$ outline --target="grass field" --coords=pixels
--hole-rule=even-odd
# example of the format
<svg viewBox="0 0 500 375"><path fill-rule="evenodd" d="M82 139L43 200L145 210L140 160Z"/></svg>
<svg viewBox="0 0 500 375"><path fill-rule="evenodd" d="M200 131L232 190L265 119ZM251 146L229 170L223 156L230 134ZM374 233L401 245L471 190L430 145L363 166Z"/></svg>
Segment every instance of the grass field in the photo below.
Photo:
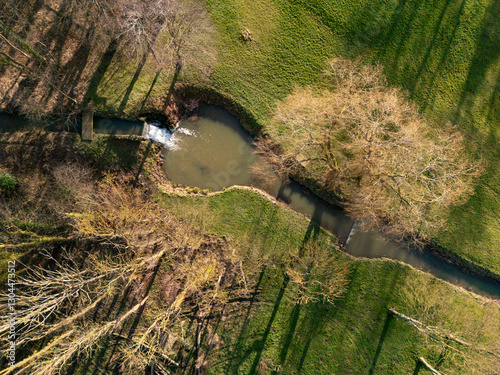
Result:
<svg viewBox="0 0 500 375"><path fill-rule="evenodd" d="M306 2L274 1L260 2L251 9L242 2L209 1L221 33L221 61L212 83L251 109L264 125L277 100L289 93L294 85L321 84L321 72L325 67L325 62L334 55L361 56L368 61L382 63L390 83L405 87L427 117L437 122L454 121L467 134L472 154L479 153L487 162L487 171L478 183L473 197L464 205L451 213L448 228L436 239L439 244L469 260L500 273L500 182L498 137L500 128L500 3L492 1L441 1L429 3L421 1L349 2L310 1ZM256 41L245 44L238 33L243 27L256 28ZM253 19L267 19L264 23L269 30L261 30ZM260 38L260 32L266 33L265 37Z"/></svg>
<svg viewBox="0 0 500 375"><path fill-rule="evenodd" d="M225 303L224 315L215 315L210 324L220 337L218 350L205 346L201 349L207 352L207 372L211 374L362 374L390 374L413 373L417 357L422 356L445 374L476 374L493 373L499 359L455 346L442 358L443 347L401 321L387 316L388 308L393 307L401 312L443 329L479 346L497 347L500 328L500 311L498 303L476 296L401 263L388 260L366 260L354 259L336 249L337 239L304 217L250 189L234 188L211 196L158 193L154 199L187 227L191 226L205 235L221 237L248 255L242 259L261 259L265 265L262 271L258 268L248 276L257 286L250 289L249 298ZM35 240L46 240L53 245L57 239L44 238L59 234L67 241L69 227L55 227L53 207L62 202L67 192L53 188L36 174L36 166L43 169L48 160L66 159L63 150L76 153L81 161L88 160L103 172L115 171L119 182L135 179L141 169L146 176L153 173L158 149L150 150L146 143L134 138L97 137L90 143L82 144L69 134L65 142L58 139L61 132L43 137L35 133L30 136L13 135L11 139L4 138L4 143L9 145L1 161L7 168L15 165L31 167L29 179L18 177L24 190L34 195L20 197L26 204L30 220L12 222L10 216L0 221L0 238L8 244L30 241L30 249L41 249L46 245ZM292 249L299 248L308 242L325 252L332 252L350 268L345 294L333 304L325 303L295 304L297 289L284 275L282 257ZM76 361L76 374L82 373L95 364L94 373L112 373L103 369L107 364L109 340L103 338L102 347L90 359ZM22 254L19 248L14 254L0 247L0 265ZM157 277L149 293L159 293L165 288L161 277ZM135 185L139 195L146 195L147 185ZM188 368L178 373L190 373Z"/></svg>
<svg viewBox="0 0 500 375"><path fill-rule="evenodd" d="M217 322L217 331L223 341L223 347L209 356L209 374L269 374L273 373L296 374L375 374L413 373L417 356L423 356L434 364L439 360L442 347L428 340L414 329L394 318L387 318L387 308L393 307L408 314L416 314L430 308L433 312L430 324L442 324L449 330L463 330L468 321L486 325L490 313L493 322L499 311L496 305L483 305L480 299L400 263L386 260L354 260L345 256L351 270L347 292L335 305L317 303L298 305L294 303L295 290L278 267L267 267L258 277L257 285L260 291L252 301L235 306L228 306L228 310L233 309L232 318ZM314 241L326 251L336 251L333 237L294 212L276 205L249 190L231 190L219 195L208 197L180 197L173 195L164 195L159 199L160 203L192 223L204 228L206 232L225 236L231 240L239 241L245 246L259 248L264 257L273 254L277 256L304 242ZM438 367L443 373L471 374L478 370L473 360L466 363L450 353ZM424 298L415 303L408 296L411 292ZM483 342L495 339L495 327L490 338L482 337Z"/></svg>
<svg viewBox="0 0 500 375"><path fill-rule="evenodd" d="M464 258L500 274L500 183L498 140L500 125L500 3L493 0L443 0L428 2L422 0L386 1L326 1L261 0L249 2L240 0L206 0L218 33L218 62L209 81L205 83L245 108L265 130L277 101L284 98L297 85L326 85L322 72L333 56L361 57L367 62L378 62L382 65L390 83L405 88L424 114L438 125L446 121L455 122L466 135L471 155L483 157L487 170L475 186L475 193L466 204L456 209L450 214L448 227L434 240L440 245ZM125 69L114 69L112 64L96 94L102 111L112 112L121 106L128 113L135 113L147 103L157 103L169 87L170 77L165 73L159 74L148 64L138 69L134 64ZM253 35L253 41L244 41L241 32L248 29ZM181 78L187 82L194 82L188 69Z"/></svg>
<svg viewBox="0 0 500 375"><path fill-rule="evenodd" d="M471 155L479 155L485 160L486 170L469 201L451 213L448 226L435 241L462 257L500 274L500 146L500 2L493 0L383 0L371 1L338 0L206 0L217 34L218 62L208 80L201 84L216 90L245 108L265 130L276 104L298 86L327 84L322 73L329 59L339 55L383 64L389 83L406 88L424 114L437 123L449 120L457 124L467 137ZM400 263L386 260L357 260L339 254L350 266L348 290L334 305L322 304L296 305L293 300L295 292L279 267L267 267L255 277L260 292L252 294L253 299L232 305L232 318L220 321L215 328L222 340L222 349L209 352L209 373L216 374L362 374L391 374L414 373L416 357L423 356L445 374L488 374L476 361L478 353L470 353L466 363L452 348L440 362L442 347L395 318L387 319L387 309L392 306L404 313L442 327L478 344L498 345L499 313L498 306ZM191 197L162 194L157 202L206 233L225 236L248 250L255 250L262 259L279 257L306 242L313 241L324 251L335 251L336 239L302 216L277 205L248 190L233 189L211 197ZM157 73L150 58L145 65L127 61L108 61L93 97L98 113L132 117L153 107L160 109L171 79L168 72ZM121 150L124 142L102 138L92 147L83 147L79 150L106 169L122 159L135 168L144 161L140 158L129 157ZM196 85L198 76L187 69L180 77L184 82ZM3 251L0 261L2 265L16 255ZM245 42L240 34L248 28L254 40ZM481 357L478 361L495 365L491 358ZM129 142L132 151L139 149Z"/></svg>

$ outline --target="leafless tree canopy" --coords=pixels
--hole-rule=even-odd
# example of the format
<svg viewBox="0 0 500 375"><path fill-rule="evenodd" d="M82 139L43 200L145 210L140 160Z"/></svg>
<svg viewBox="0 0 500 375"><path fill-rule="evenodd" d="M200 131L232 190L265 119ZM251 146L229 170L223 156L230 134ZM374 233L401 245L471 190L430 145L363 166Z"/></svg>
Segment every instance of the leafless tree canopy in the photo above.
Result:
<svg viewBox="0 0 500 375"><path fill-rule="evenodd" d="M332 303L344 293L347 287L349 268L348 263L339 258L335 252L326 252L313 243L307 243L299 249L292 249L288 255L288 264L286 268L286 273L290 280L291 284L295 286L296 292L296 302L300 304L306 304L310 302L325 302Z"/></svg>
<svg viewBox="0 0 500 375"><path fill-rule="evenodd" d="M462 203L472 191L472 182L481 172L480 163L474 162L465 150L462 134L449 124L441 126L432 126L420 116L414 104L409 101L401 90L387 86L380 67L365 66L358 62L336 59L331 62L330 69L327 73L336 87L332 91L298 88L277 107L274 117L275 125L270 135L284 146L285 153L274 159L288 171L303 167L324 185L346 199L346 208L354 218L362 220L365 225L378 227L383 223L386 230L397 235L433 234L442 227L450 207ZM270 149L268 144L262 148Z"/></svg>
<svg viewBox="0 0 500 375"><path fill-rule="evenodd" d="M202 0L150 0L128 1L95 0L41 1L30 0L25 1L0 0L0 99L32 119L51 112L60 115L67 115L78 112L83 101L91 99L109 65L119 67L134 64L144 65L148 61L157 72L163 71L174 74L176 80L182 67L198 78L207 77L215 63L214 28Z"/></svg>
<svg viewBox="0 0 500 375"><path fill-rule="evenodd" d="M53 168L54 184L65 189L63 193L71 196L70 208L74 210L68 219L73 229L66 239L58 238L62 245L54 245L50 241L38 244L41 261L22 271L20 266L15 289L23 296L16 304L16 343L19 351L39 346L39 350L30 355L19 355L16 365L0 370L0 375L12 374L55 375L69 368L75 359L97 358L102 340L113 340L119 349L109 366L127 374L143 373L146 368L154 368L156 374L168 374L181 365L176 358L179 351L194 349L197 354L193 360L201 370L206 364L202 342L212 349L220 345L212 322L232 300L247 299L254 287L255 278L251 276L262 268L262 259L257 255L257 260L245 249L233 244L230 240L205 234L193 223L186 219L180 220L144 196L144 191L116 181L112 175L107 175L98 182L93 182L92 194L86 185L79 191L82 176L88 176L92 173L86 169L78 169L72 164L62 164ZM0 292L0 316L5 317L8 312L8 291ZM10 320L2 319L0 323L0 336L6 337L10 328ZM1 340L1 349L5 351L10 342ZM134 319L142 322L134 329ZM197 323L189 329L191 320Z"/></svg>

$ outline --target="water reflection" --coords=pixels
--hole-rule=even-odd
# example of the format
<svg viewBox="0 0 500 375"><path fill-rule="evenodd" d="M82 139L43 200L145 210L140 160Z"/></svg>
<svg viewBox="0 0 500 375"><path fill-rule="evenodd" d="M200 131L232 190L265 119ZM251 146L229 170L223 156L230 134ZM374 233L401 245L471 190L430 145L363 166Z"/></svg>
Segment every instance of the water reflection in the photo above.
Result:
<svg viewBox="0 0 500 375"><path fill-rule="evenodd" d="M240 126L238 120L221 107L211 106L202 106L196 118L179 123L179 129L175 132L165 150L165 172L172 181L191 186L210 189L216 191L232 185L243 185L259 187L287 204L293 209L309 217L311 221L334 233L344 242L351 234L349 244L345 246L345 250L352 255L373 258L384 257L401 261L455 284L484 295L500 297L500 284L494 281L472 276L466 273L462 269L431 253L419 251L388 241L378 233L355 230L351 232L354 223L339 210L322 200L297 183L282 184L279 180L272 184L264 184L251 173L252 166L261 165L265 162L254 154L250 136Z"/></svg>

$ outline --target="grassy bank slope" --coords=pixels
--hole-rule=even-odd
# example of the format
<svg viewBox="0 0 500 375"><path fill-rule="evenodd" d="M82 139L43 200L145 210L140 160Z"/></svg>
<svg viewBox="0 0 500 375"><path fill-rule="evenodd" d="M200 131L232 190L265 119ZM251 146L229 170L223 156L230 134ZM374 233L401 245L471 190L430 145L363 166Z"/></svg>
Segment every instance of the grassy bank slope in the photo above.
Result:
<svg viewBox="0 0 500 375"><path fill-rule="evenodd" d="M276 102L290 93L294 85L323 85L322 72L328 59L337 54L348 56L361 56L368 61L377 61L382 64L391 83L406 88L425 114L438 122L449 120L458 123L469 139L472 153L481 153L487 164L487 171L476 186L475 193L467 203L451 213L449 226L436 240L440 245L465 258L500 274L500 219L496 213L500 210L500 180L498 143L500 116L500 3L489 0L440 1L429 3L420 0L402 1L350 1L332 2L323 0L303 1L277 0L262 0L253 2L208 0L207 4L218 30L218 62L209 84L243 106L265 127ZM169 78L162 73L157 78L147 64L138 75L127 105L130 110L137 109L149 95L153 103L168 88ZM129 70L111 71L98 92L104 110L120 106L122 95L131 83L127 78L135 72L135 66L130 66ZM253 35L252 41L244 41L241 34L247 28Z"/></svg>
<svg viewBox="0 0 500 375"><path fill-rule="evenodd" d="M375 373L379 374L412 373L417 356L425 356L433 365L439 360L442 347L428 340L414 329L394 318L387 318L387 308L392 307L418 317L430 308L433 312L427 316L429 324L441 325L451 330L467 330L467 323L489 325L499 311L497 305L483 304L480 299L403 264L385 260L353 260L346 257L351 269L347 293L334 306L322 304L295 305L294 301L295 291L280 269L268 266L258 277L257 285L260 292L253 294L251 300L227 307L228 317L217 324L217 331L223 342L221 350L209 352L209 374L259 374L282 373L324 374ZM332 243L335 239L303 217L281 206L277 206L253 192L246 190L229 190L220 195L208 197L183 197L164 195L160 198L160 203L190 222L204 227L207 232L226 236L248 248L258 249L264 258L270 254L282 254L303 242L314 241L326 251L335 251ZM457 355L447 355L438 368L445 373L465 374L480 373L474 359L465 364ZM493 340L497 329L494 322L490 336L483 341Z"/></svg>
<svg viewBox="0 0 500 375"><path fill-rule="evenodd" d="M250 5L239 1L224 1L210 0L210 5L221 35L220 50L220 63L211 81L220 90L227 93L252 111L258 119L265 123L277 100L288 94L294 85L322 84L321 72L327 59L336 54L351 56L362 55L366 61L377 61L382 64L391 83L406 88L425 114L436 122L451 121L459 124L470 140L472 153L480 152L488 164L487 171L476 187L475 194L468 203L452 212L449 226L437 240L440 244L467 259L500 273L500 219L496 213L500 208L500 183L498 143L500 116L500 4L493 1L441 1L430 3L422 1L355 2L345 1L332 3L328 1L260 1ZM250 42L243 42L240 32L246 28L253 32L255 39Z"/></svg>

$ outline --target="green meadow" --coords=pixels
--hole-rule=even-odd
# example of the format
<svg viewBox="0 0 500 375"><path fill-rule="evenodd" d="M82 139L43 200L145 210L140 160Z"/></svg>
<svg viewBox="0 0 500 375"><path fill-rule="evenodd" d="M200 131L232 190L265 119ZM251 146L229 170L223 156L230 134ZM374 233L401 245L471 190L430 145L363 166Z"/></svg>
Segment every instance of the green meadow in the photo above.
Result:
<svg viewBox="0 0 500 375"><path fill-rule="evenodd" d="M208 356L207 374L415 374L416 358L424 357L444 374L485 374L498 364L498 358L450 344L448 349L400 320L388 315L389 307L453 333L479 347L497 348L500 317L499 305L398 262L387 260L355 259L337 249L337 239L304 217L247 189L234 188L210 196L158 193L157 202L200 232L225 238L246 254L246 259L264 264L263 270L250 276L254 283L247 300L229 303L227 313L214 317L213 328L220 338L218 350L204 346ZM244 110L264 133L270 128L274 107L297 86L331 87L323 74L330 59L339 56L381 64L391 85L403 87L418 105L423 115L437 126L449 121L457 125L466 137L470 157L483 159L485 170L467 202L450 213L446 228L433 240L452 254L500 275L500 62L500 2L496 0L204 0L216 30L217 63L206 78L187 66L181 73L178 86L196 86L219 94ZM93 79L99 85L90 93L98 115L135 117L161 109L172 80L172 72L158 71L150 55L145 64L123 60L117 55L102 65ZM310 242L325 252L334 252L349 268L347 291L333 304L319 303L295 304L297 291L286 276L280 261L290 251ZM91 143L70 146L104 170L113 168L148 173L147 156L155 153L137 140L97 137ZM42 241L53 241L53 228L41 223L25 222L19 242L24 239L25 232ZM3 250L0 262L3 266L23 253ZM9 229L1 222L0 243L11 241ZM251 40L245 41L242 34L246 30L252 35ZM158 281L152 289L162 288ZM147 155L138 158L138 150Z"/></svg>
<svg viewBox="0 0 500 375"><path fill-rule="evenodd" d="M365 62L382 64L390 84L403 87L416 102L424 115L437 126L447 121L457 124L466 136L471 157L483 159L486 171L476 184L474 194L467 202L450 213L448 225L434 241L462 258L500 274L500 173L498 169L500 154L498 142L500 118L500 3L493 0L434 1L410 0L395 1L259 0L250 2L241 0L207 0L206 3L217 31L216 44L218 59L213 72L204 80L187 66L179 80L185 84L201 86L214 90L245 109L265 133L277 102L290 94L295 86L329 87L323 74L329 60L336 56L362 58ZM126 69L117 68L118 64L111 64L94 97L101 112L115 112L120 108L131 117L150 105L158 107L170 86L171 76L166 71L157 74L151 61L142 67L132 64ZM245 41L241 33L247 29L253 40Z"/></svg>
<svg viewBox="0 0 500 375"><path fill-rule="evenodd" d="M476 185L474 194L465 204L451 211L446 229L434 240L453 254L500 274L500 150L498 142L500 119L500 3L493 1L375 1L207 0L207 5L217 30L218 61L209 79L200 83L197 76L186 68L180 80L189 85L201 85L216 91L246 109L265 133L277 102L289 95L295 86L329 87L323 74L329 60L336 56L363 59L366 63L381 63L390 84L403 87L416 102L424 115L437 126L451 120L466 136L471 157L481 158L485 164L485 172ZM223 347L211 361L210 373L245 374L269 373L340 374L372 374L413 373L417 356L423 356L445 373L479 373L459 356L449 355L441 361L442 348L399 320L387 318L387 308L394 307L408 314L417 314L424 306L408 308L406 292L418 289L419 285L430 283L434 294L451 296L436 321L453 330L463 326L465 321L457 316L470 316L472 320L484 320L487 312L474 297L457 291L447 284L399 263L381 260L351 260L350 285L344 297L333 306L318 304L300 306L293 303L293 291L280 270L268 268L258 278L258 301L240 306L236 319L218 322L217 331L223 341ZM276 207L252 193L231 191L211 198L162 197L161 202L175 211L188 215L210 232L251 243L269 253L279 254L314 234L326 251L333 251L331 236L293 213ZM124 113L134 114L146 101L154 104L163 97L170 84L170 76L164 72L158 75L146 64L135 82ZM131 65L128 71L122 71L123 80L105 80L97 92L109 110L117 108L137 67ZM241 35L247 29L252 35L252 41L245 41ZM204 212L203 218L195 212Z"/></svg>
<svg viewBox="0 0 500 375"><path fill-rule="evenodd" d="M311 242L320 247L322 251L338 253L339 261L346 262L350 268L346 293L333 304L315 303L295 304L296 290L281 268L270 264L254 276L256 283L248 301L227 305L228 318L215 321L216 332L222 341L220 350L209 350L208 374L392 374L413 373L417 358L422 356L444 373L463 374L479 373L495 361L494 357L477 357L475 353L465 360L452 349L442 359L443 347L400 320L386 315L390 307L409 315L425 317L428 324L436 324L456 333L464 332L469 339L475 337L483 344L495 342L495 322L500 312L496 304L490 304L478 297L401 263L387 260L354 259L338 250L335 237L323 230L304 217L251 191L239 189L231 189L221 194L207 197L194 197L163 194L158 199L159 203L184 219L188 223L202 229L207 233L223 236L248 252L257 251L262 259L278 259L292 248ZM483 332L487 326L491 336Z"/></svg>

